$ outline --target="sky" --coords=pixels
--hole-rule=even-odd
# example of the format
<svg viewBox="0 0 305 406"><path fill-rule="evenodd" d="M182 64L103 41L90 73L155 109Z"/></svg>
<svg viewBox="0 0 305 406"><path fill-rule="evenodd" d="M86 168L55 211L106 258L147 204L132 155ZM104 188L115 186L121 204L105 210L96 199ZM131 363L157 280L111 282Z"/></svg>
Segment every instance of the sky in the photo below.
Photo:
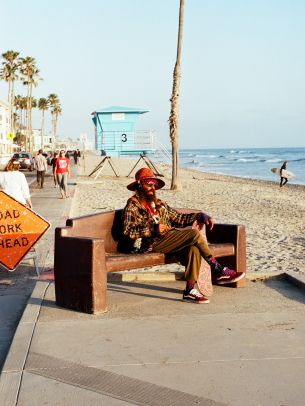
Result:
<svg viewBox="0 0 305 406"><path fill-rule="evenodd" d="M185 0L185 7L181 64L179 148L298 147L305 146L305 1L298 0ZM55 92L60 98L63 113L59 120L58 136L77 138L85 132L93 139L94 131L90 113L96 110L115 105L146 109L150 111L140 116L137 129L154 129L158 137L165 145L170 145L168 122L172 84L172 73L175 65L179 14L179 0L69 0L55 0L48 2L37 0L0 0L1 23L0 28L0 54L10 49L20 52L21 57L30 56L35 58L43 79L34 91L34 98L46 97ZM5 100L7 96L7 85L0 81L0 99ZM25 95L25 86L16 85L16 92ZM33 124L39 128L39 117L36 113Z"/></svg>

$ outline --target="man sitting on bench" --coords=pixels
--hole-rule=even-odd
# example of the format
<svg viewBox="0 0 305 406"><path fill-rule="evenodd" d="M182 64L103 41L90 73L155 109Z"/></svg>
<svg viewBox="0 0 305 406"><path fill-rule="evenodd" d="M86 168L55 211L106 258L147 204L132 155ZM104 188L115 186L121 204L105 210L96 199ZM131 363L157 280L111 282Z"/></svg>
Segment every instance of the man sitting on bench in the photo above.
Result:
<svg viewBox="0 0 305 406"><path fill-rule="evenodd" d="M126 239L123 243L129 252L147 252L152 251L167 254L174 254L185 268L186 287L183 293L183 299L197 303L209 303L209 299L200 293L195 287L199 272L202 257L206 260L215 276L217 284L227 284L239 281L246 276L244 272L237 272L221 265L211 253L206 240L205 240L198 229L179 229L193 224L195 220L203 226L204 224L212 230L214 223L213 218L203 212L185 214L179 213L167 204L156 197L155 190L162 188L165 184L162 179L156 178L152 170L148 168L142 168L135 173L135 181L126 187L135 193L127 202L123 212L123 232Z"/></svg>

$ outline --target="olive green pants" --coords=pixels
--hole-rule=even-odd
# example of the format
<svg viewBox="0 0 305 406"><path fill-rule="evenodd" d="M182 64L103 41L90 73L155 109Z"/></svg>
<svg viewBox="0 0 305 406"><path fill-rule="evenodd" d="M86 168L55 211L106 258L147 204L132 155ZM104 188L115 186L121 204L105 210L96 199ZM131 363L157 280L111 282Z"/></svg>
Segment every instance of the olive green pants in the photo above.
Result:
<svg viewBox="0 0 305 406"><path fill-rule="evenodd" d="M201 262L201 257L205 258L211 255L206 238L201 233L201 232L195 229L171 229L162 236L162 238L153 244L153 251L168 254L173 254L185 268L185 279L188 281L197 281Z"/></svg>

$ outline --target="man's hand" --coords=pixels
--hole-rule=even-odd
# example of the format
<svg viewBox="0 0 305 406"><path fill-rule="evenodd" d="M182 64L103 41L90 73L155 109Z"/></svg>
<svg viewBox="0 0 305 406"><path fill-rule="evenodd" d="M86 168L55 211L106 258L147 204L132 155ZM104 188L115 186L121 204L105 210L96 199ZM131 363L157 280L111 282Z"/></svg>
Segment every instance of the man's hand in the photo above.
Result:
<svg viewBox="0 0 305 406"><path fill-rule="evenodd" d="M209 230L212 230L214 226L214 219L211 217L209 217L207 221L205 223L209 228Z"/></svg>
<svg viewBox="0 0 305 406"><path fill-rule="evenodd" d="M211 230L213 229L214 225L214 219L206 214L201 212L200 214L199 212L196 218L196 221L197 219L198 223L205 224Z"/></svg>
<svg viewBox="0 0 305 406"><path fill-rule="evenodd" d="M171 229L172 228L168 226L160 223L159 226L160 233L163 234Z"/></svg>

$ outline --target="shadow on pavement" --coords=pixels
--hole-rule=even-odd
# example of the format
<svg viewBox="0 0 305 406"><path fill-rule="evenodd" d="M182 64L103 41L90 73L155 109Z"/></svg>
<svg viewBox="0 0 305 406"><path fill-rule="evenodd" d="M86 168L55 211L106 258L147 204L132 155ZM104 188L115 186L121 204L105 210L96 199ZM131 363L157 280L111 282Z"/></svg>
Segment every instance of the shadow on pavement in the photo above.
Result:
<svg viewBox="0 0 305 406"><path fill-rule="evenodd" d="M286 279L284 275L282 276L278 276L271 278L267 279L264 283L268 288L275 290L279 293L284 296L288 299L304 304L305 304L305 292L295 286Z"/></svg>
<svg viewBox="0 0 305 406"><path fill-rule="evenodd" d="M138 288L142 290L145 289L148 291L154 291L174 293L178 294L182 294L182 291L179 289L175 289L162 286L141 283L127 282L118 281L116 282L112 282L108 284L108 292L118 292L130 295L144 297L160 299L173 302L181 302L181 298L173 298L166 296L140 292L140 291L137 292L129 288Z"/></svg>
<svg viewBox="0 0 305 406"><path fill-rule="evenodd" d="M37 278L35 268L29 265L19 265L14 272L9 272L1 267L0 270L0 374L4 363L20 319L29 298L35 286Z"/></svg>

